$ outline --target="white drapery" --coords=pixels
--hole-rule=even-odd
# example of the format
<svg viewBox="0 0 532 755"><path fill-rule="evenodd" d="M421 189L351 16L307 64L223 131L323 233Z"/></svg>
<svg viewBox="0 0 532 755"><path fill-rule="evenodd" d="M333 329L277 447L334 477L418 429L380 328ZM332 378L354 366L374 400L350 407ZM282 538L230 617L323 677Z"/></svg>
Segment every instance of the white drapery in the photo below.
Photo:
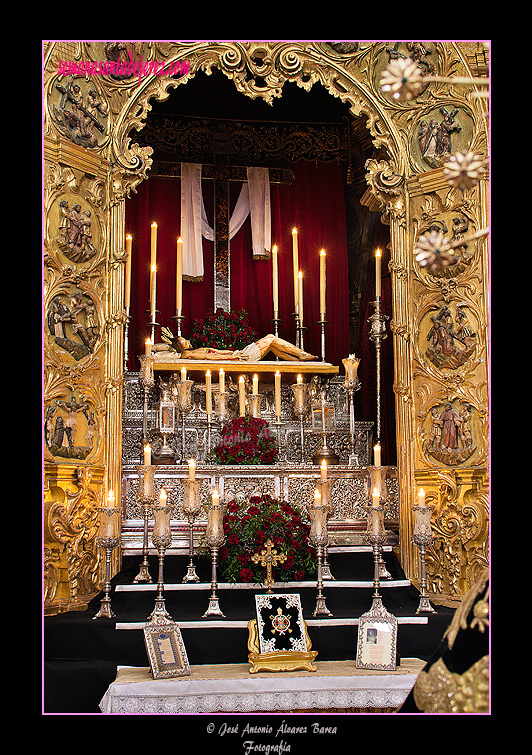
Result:
<svg viewBox="0 0 532 755"><path fill-rule="evenodd" d="M214 240L214 231L207 219L201 186L201 164L181 163L181 237L183 241L183 275L189 278L202 278L204 274L202 240L202 236L208 240ZM269 255L271 248L271 210L269 173L267 168L247 168L247 182L242 184L241 191L229 223L229 238L232 239L240 229L249 215L251 216L252 243L252 252L254 257L262 258Z"/></svg>

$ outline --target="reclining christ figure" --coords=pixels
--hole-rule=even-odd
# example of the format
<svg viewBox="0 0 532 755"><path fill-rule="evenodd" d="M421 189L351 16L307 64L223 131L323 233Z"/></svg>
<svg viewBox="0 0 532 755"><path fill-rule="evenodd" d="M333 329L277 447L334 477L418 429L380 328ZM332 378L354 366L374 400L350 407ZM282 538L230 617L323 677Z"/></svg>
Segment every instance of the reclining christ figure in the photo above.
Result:
<svg viewBox="0 0 532 755"><path fill-rule="evenodd" d="M170 351L175 350L181 359L213 361L218 360L259 362L270 351L281 359L287 361L319 361L319 358L272 334L269 334L250 344L241 350L227 350L205 347L193 349L190 341L180 336L175 337L168 328L162 328L164 343L155 344L153 348L154 352Z"/></svg>

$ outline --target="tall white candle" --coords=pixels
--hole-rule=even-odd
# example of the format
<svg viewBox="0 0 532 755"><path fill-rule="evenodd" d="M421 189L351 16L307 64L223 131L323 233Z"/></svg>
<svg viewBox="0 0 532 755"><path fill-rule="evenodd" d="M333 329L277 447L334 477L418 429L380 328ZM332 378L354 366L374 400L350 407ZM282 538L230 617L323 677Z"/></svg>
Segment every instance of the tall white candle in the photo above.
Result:
<svg viewBox="0 0 532 755"><path fill-rule="evenodd" d="M195 475L196 463L194 459L190 459L188 462L189 472L189 480L194 481L195 481Z"/></svg>
<svg viewBox="0 0 532 755"><path fill-rule="evenodd" d="M323 460L320 466L320 472L321 480L323 481L327 481L327 464L325 460Z"/></svg>
<svg viewBox="0 0 532 755"><path fill-rule="evenodd" d="M223 368L221 368L219 372L219 392L224 394L225 390L225 374Z"/></svg>
<svg viewBox="0 0 532 755"><path fill-rule="evenodd" d="M156 302L156 266L152 265L151 269L150 286L151 286L150 293L150 300L152 323L155 322Z"/></svg>
<svg viewBox="0 0 532 755"><path fill-rule="evenodd" d="M148 443L144 448L144 465L148 466L151 465L151 447Z"/></svg>
<svg viewBox="0 0 532 755"><path fill-rule="evenodd" d="M244 377L240 375L239 382L239 412L240 416L245 416L245 398L244 387L245 389L244 381Z"/></svg>
<svg viewBox="0 0 532 755"><path fill-rule="evenodd" d="M275 413L278 422L281 415L281 375L278 369L275 374Z"/></svg>
<svg viewBox="0 0 532 755"><path fill-rule="evenodd" d="M183 271L183 242L181 238L177 238L176 272L176 310L180 313L182 310L182 293Z"/></svg>
<svg viewBox="0 0 532 755"><path fill-rule="evenodd" d="M381 466L381 448L379 444L378 444L374 446L374 466L379 467L377 466Z"/></svg>
<svg viewBox="0 0 532 755"><path fill-rule="evenodd" d="M278 318L277 317L279 312L279 302L278 279L278 250L277 245L274 245L272 251L272 279L273 301L273 307L274 317Z"/></svg>
<svg viewBox="0 0 532 755"><path fill-rule="evenodd" d="M206 412L209 417L212 413L212 378L210 370L207 370L205 378L206 380Z"/></svg>
<svg viewBox="0 0 532 755"><path fill-rule="evenodd" d="M326 305L326 253L323 248L320 252L320 318L325 321Z"/></svg>
<svg viewBox="0 0 532 755"><path fill-rule="evenodd" d="M292 233L293 259L293 267L294 289L294 298L295 312L298 313L298 297L299 293L298 280L299 265L298 254L298 232L296 228L293 228Z"/></svg>
<svg viewBox="0 0 532 755"><path fill-rule="evenodd" d="M151 228L151 249L150 264L150 268L157 264L157 223L152 221Z"/></svg>
<svg viewBox="0 0 532 755"><path fill-rule="evenodd" d="M420 488L418 492L418 506L423 507L425 506L425 492L423 488Z"/></svg>
<svg viewBox="0 0 532 755"><path fill-rule="evenodd" d="M255 374L253 376L253 383L252 381L253 389L253 394L256 395L258 394L258 376L259 375Z"/></svg>
<svg viewBox="0 0 532 755"><path fill-rule="evenodd" d="M181 380L183 381L187 380L187 372L185 367L182 367L181 372Z"/></svg>
<svg viewBox="0 0 532 755"><path fill-rule="evenodd" d="M132 236L128 234L126 237L126 254L125 277L125 296L124 300L126 308L130 307L131 301L131 281L132 259Z"/></svg>
<svg viewBox="0 0 532 755"><path fill-rule="evenodd" d="M373 488L372 493L372 503L373 507L378 507L380 502L380 496L379 492L377 488Z"/></svg>
<svg viewBox="0 0 532 755"><path fill-rule="evenodd" d="M303 301L303 275L302 271L299 271L298 276L298 305L299 319L301 326L303 323L304 314Z"/></svg>
<svg viewBox="0 0 532 755"><path fill-rule="evenodd" d="M375 292L377 297L381 297L381 259L382 255L380 249L377 249L375 257L376 267L376 277Z"/></svg>

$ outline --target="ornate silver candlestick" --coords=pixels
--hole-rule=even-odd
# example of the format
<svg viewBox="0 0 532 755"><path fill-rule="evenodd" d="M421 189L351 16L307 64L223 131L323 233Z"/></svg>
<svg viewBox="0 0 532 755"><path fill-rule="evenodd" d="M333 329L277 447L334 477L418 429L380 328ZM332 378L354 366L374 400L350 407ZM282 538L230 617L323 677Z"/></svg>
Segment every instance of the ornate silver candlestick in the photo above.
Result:
<svg viewBox="0 0 532 755"><path fill-rule="evenodd" d="M127 306L125 312L126 312L124 328L124 372L128 372L128 364L129 342L129 324L131 319L130 314L130 308L131 307Z"/></svg>
<svg viewBox="0 0 532 755"><path fill-rule="evenodd" d="M379 592L380 584L380 560L382 547L386 542L387 538L384 526L384 506L366 506L368 514L367 517L367 525L366 538L373 548L374 562L374 593L373 598L372 611L382 606L382 599Z"/></svg>
<svg viewBox="0 0 532 755"><path fill-rule="evenodd" d="M223 519L225 507L219 504L219 496L216 490L212 497L212 502L207 511L207 518L206 541L211 550L212 564L211 592L208 609L202 617L217 616L225 617L219 606L219 600L217 594L217 561L218 551L225 539L223 524Z"/></svg>
<svg viewBox="0 0 532 755"><path fill-rule="evenodd" d="M143 388L144 395L143 406L143 445L148 444L148 429L147 425L148 401L149 393L154 384L154 375L153 366L155 358L153 354L146 354L139 357L141 364L139 375L139 380Z"/></svg>
<svg viewBox="0 0 532 755"><path fill-rule="evenodd" d="M301 463L304 463L304 419L308 411L308 383L299 382L299 375L297 384L290 385L294 395L293 409L295 416L299 418L300 426L301 456Z"/></svg>
<svg viewBox="0 0 532 755"><path fill-rule="evenodd" d="M157 411L157 419L158 429L163 438L163 445L158 455L158 462L165 464L175 464L175 453L171 447L167 444L167 438L175 433L175 414L176 408L171 393L171 388L170 384L163 381L159 378L159 384L161 395Z"/></svg>
<svg viewBox="0 0 532 755"><path fill-rule="evenodd" d="M182 310L177 310L176 314L171 318L176 321L177 331L177 335L178 337L182 336L182 329L181 325L183 320L187 318L183 317Z"/></svg>
<svg viewBox="0 0 532 755"><path fill-rule="evenodd" d="M180 415L181 421L181 463L185 463L186 453L186 439L185 418L192 408L191 391L194 382L189 379L182 379L174 386L177 393L175 399L176 403L176 407Z"/></svg>
<svg viewBox="0 0 532 755"><path fill-rule="evenodd" d="M333 512L333 508L331 492L334 484L334 480L329 478L327 479L322 479L317 482L317 488L321 495L321 502L326 510L326 520L327 522ZM327 537L327 541L324 546L323 553L322 576L324 580L333 580L335 579L331 572L330 565L328 561L328 548L329 542Z"/></svg>
<svg viewBox="0 0 532 755"><path fill-rule="evenodd" d="M184 479L183 484L184 488L183 511L189 523L189 552L190 560L186 574L182 581L184 583L195 582L199 582L199 578L196 573L193 559L194 553L193 526L194 521L201 511L202 507L199 495L201 484L201 480Z"/></svg>
<svg viewBox="0 0 532 755"><path fill-rule="evenodd" d="M375 496L378 500L380 505L384 507L388 499L388 490L386 482L388 467L384 466L368 466L367 469L368 472L367 487L368 498L371 502ZM382 547L378 546L378 556L379 574L380 578L390 579L391 576L386 567L382 553ZM383 517L383 532L385 532L384 523Z"/></svg>
<svg viewBox="0 0 532 755"><path fill-rule="evenodd" d="M141 465L137 467L139 479L138 499L143 508L144 527L143 528L143 560L140 566L139 572L135 578L133 583L152 583L153 581L149 573L148 554L148 526L152 505L156 499L154 484L155 466L151 465Z"/></svg>
<svg viewBox="0 0 532 755"><path fill-rule="evenodd" d="M111 555L113 550L119 543L119 533L120 509L114 506L114 498L110 492L107 501L107 506L98 508L100 519L100 523L98 535L96 541L99 546L104 549L106 554L105 571L104 596L101 601L99 610L92 619L105 618L114 618L115 615L111 607L110 592L111 588L110 579L110 573Z"/></svg>
<svg viewBox="0 0 532 755"><path fill-rule="evenodd" d="M159 324L156 320L156 315L161 312L156 309L152 311L150 310L146 310L150 317L149 323L146 323L147 327L150 328L150 336L152 344L155 343L155 327Z"/></svg>
<svg viewBox="0 0 532 755"><path fill-rule="evenodd" d="M312 545L316 548L318 559L317 594L316 604L313 615L318 616L324 615L331 616L331 612L327 608L323 591L323 574L322 570L323 562L323 550L327 543L328 538L327 525L327 512L326 507L315 502L308 509L311 520L309 539Z"/></svg>
<svg viewBox="0 0 532 755"><path fill-rule="evenodd" d="M367 320L371 325L370 331L368 337L375 343L376 353L376 376L377 406L376 437L379 444L381 437L381 342L387 338L386 329L386 321L389 317L381 313L381 297L377 296L375 301L372 303L375 309L374 314Z"/></svg>
<svg viewBox="0 0 532 755"><path fill-rule="evenodd" d="M321 361L324 362L326 361L326 351L325 330L325 326L329 322L324 319L320 319L317 324L319 324L321 329L320 336L321 357Z"/></svg>
<svg viewBox="0 0 532 755"><path fill-rule="evenodd" d="M312 427L313 431L321 432L322 438L322 445L321 449L315 453L312 459L313 464L320 464L325 460L328 465L334 465L339 463L339 458L333 449L328 446L327 437L334 429L335 420L334 417L334 405L326 400L326 387L322 385L320 389L320 399L313 402L311 407L312 415Z"/></svg>
<svg viewBox="0 0 532 755"><path fill-rule="evenodd" d="M358 456L355 452L356 443L355 436L354 394L356 391L360 390L361 385L357 373L360 360L353 353L347 358L342 360L345 370L345 386L347 390L349 399L349 408L350 430L349 434L350 440L350 451L348 463L350 466L354 465L358 466L359 462Z"/></svg>
<svg viewBox="0 0 532 755"><path fill-rule="evenodd" d="M433 539L430 521L434 508L432 505L412 506L414 514L414 532L411 540L419 547L421 564L421 588L420 601L416 613L424 612L437 613L429 601L427 590L425 559L426 548L432 544Z"/></svg>
<svg viewBox="0 0 532 755"><path fill-rule="evenodd" d="M152 542L158 553L159 562L157 592L154 609L147 621L152 621L158 618L172 619L165 607L164 588L164 562L165 552L171 543L172 539L170 522L172 514L172 507L168 502L167 496L164 488L160 494L158 505L153 506L154 523L152 533Z"/></svg>

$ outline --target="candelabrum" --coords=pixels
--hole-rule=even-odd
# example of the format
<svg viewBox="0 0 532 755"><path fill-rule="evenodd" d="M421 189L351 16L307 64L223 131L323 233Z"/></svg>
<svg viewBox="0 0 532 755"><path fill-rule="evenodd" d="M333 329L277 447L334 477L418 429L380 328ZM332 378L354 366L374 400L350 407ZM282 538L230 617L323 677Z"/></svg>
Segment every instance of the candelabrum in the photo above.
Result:
<svg viewBox="0 0 532 755"><path fill-rule="evenodd" d="M225 507L213 501L207 510L206 542L211 551L212 565L211 592L208 609L203 615L203 617L218 616L225 617L219 606L219 601L217 593L217 565L218 551L225 539L223 524L223 519Z"/></svg>
<svg viewBox="0 0 532 755"><path fill-rule="evenodd" d="M186 439L185 418L192 408L191 391L194 381L187 379L181 379L175 386L177 393L175 399L177 411L178 411L181 419L181 463L184 463L186 458Z"/></svg>
<svg viewBox="0 0 532 755"><path fill-rule="evenodd" d="M148 399L150 390L154 384L154 375L153 366L155 357L152 355L142 355L139 357L141 365L139 375L139 380L143 388L144 395L143 408L143 445L148 444L148 430L147 426L148 406Z"/></svg>
<svg viewBox="0 0 532 755"><path fill-rule="evenodd" d="M309 536L310 543L316 548L318 560L317 591L316 605L313 614L315 616L332 616L331 612L327 608L323 592L323 552L328 540L327 521L327 511L325 506L313 504L308 509L311 521Z"/></svg>
<svg viewBox="0 0 532 755"><path fill-rule="evenodd" d="M189 555L190 559L186 575L183 579L183 583L195 582L199 582L199 578L196 573L193 559L194 555L193 524L201 511L202 507L199 495L201 484L201 480L184 479L183 483L184 487L184 495L182 508L189 524Z"/></svg>
<svg viewBox="0 0 532 755"><path fill-rule="evenodd" d="M171 527L172 506L170 505L166 496L161 495L158 505L153 505L152 510L153 510L154 522L152 533L152 542L158 553L159 564L158 573L157 594L154 609L147 621L154 621L162 618L171 620L172 618L165 608L164 587L164 559L166 550L172 542Z"/></svg>
<svg viewBox="0 0 532 755"><path fill-rule="evenodd" d="M421 588L420 601L416 613L425 612L436 613L429 600L427 591L425 558L426 548L432 544L433 539L431 527L431 517L434 507L430 505L414 506L412 508L414 514L414 532L411 540L417 545L420 550L421 572Z"/></svg>
<svg viewBox="0 0 532 755"><path fill-rule="evenodd" d="M372 505L366 507L367 511L367 526L366 537L373 549L374 563L374 589L372 610L382 606L382 599L379 592L380 584L380 567L382 546L386 543L387 537L384 525L384 507Z"/></svg>
<svg viewBox="0 0 532 755"><path fill-rule="evenodd" d="M329 465L334 465L339 463L339 458L333 449L328 446L327 437L334 429L334 405L326 400L326 389L323 385L320 389L320 399L312 403L311 409L312 413L312 429L322 434L322 447L314 455L312 460L314 464L320 464L324 461Z"/></svg>
<svg viewBox="0 0 532 755"><path fill-rule="evenodd" d="M384 466L368 466L367 488L368 500L372 501L375 496L378 500L380 505L384 507L388 499L388 488L386 483L386 479L388 471L388 467ZM382 553L382 547L378 547L378 558L379 574L380 578L390 579L391 576L386 567Z"/></svg>
<svg viewBox="0 0 532 755"><path fill-rule="evenodd" d="M300 425L301 457L301 463L304 463L304 419L308 411L308 383L299 382L291 386L294 396L294 400L293 409L295 416L299 419Z"/></svg>
<svg viewBox="0 0 532 755"><path fill-rule="evenodd" d="M152 583L153 581L149 573L148 554L148 532L149 520L152 506L156 498L154 486L155 465L139 465L137 468L139 479L139 486L137 498L143 509L143 518L144 522L143 531L143 560L140 566L139 572L135 578L133 583Z"/></svg>
<svg viewBox="0 0 532 755"><path fill-rule="evenodd" d="M104 596L101 601L100 609L92 619L105 618L114 618L115 615L111 608L110 589L111 591L110 574L111 555L113 550L119 543L119 532L120 508L110 506L99 508L100 522L99 531L96 540L97 544L105 551L106 558L105 565L105 573Z"/></svg>
<svg viewBox="0 0 532 755"><path fill-rule="evenodd" d="M321 496L321 502L326 511L326 520L328 520L333 512L332 495L332 490L335 480L330 478L317 482L317 488L320 492ZM330 565L328 559L328 537L323 550L322 576L324 580L333 580L335 579L331 572Z"/></svg>
<svg viewBox="0 0 532 755"><path fill-rule="evenodd" d="M377 404L376 431L376 437L378 442L380 442L381 436L381 351L382 341L387 338L386 329L386 320L389 319L387 315L382 314L381 309L381 297L377 296L373 304L375 311L373 315L368 320L371 326L368 336L375 344L376 352L376 382Z"/></svg>
<svg viewBox="0 0 532 755"><path fill-rule="evenodd" d="M345 386L348 393L349 401L349 414L350 428L349 432L350 446L350 452L348 462L349 466L355 465L359 466L359 459L356 453L355 423L354 406L354 395L356 391L360 390L361 384L357 376L358 366L361 360L352 355L347 358L342 360L345 370Z"/></svg>

